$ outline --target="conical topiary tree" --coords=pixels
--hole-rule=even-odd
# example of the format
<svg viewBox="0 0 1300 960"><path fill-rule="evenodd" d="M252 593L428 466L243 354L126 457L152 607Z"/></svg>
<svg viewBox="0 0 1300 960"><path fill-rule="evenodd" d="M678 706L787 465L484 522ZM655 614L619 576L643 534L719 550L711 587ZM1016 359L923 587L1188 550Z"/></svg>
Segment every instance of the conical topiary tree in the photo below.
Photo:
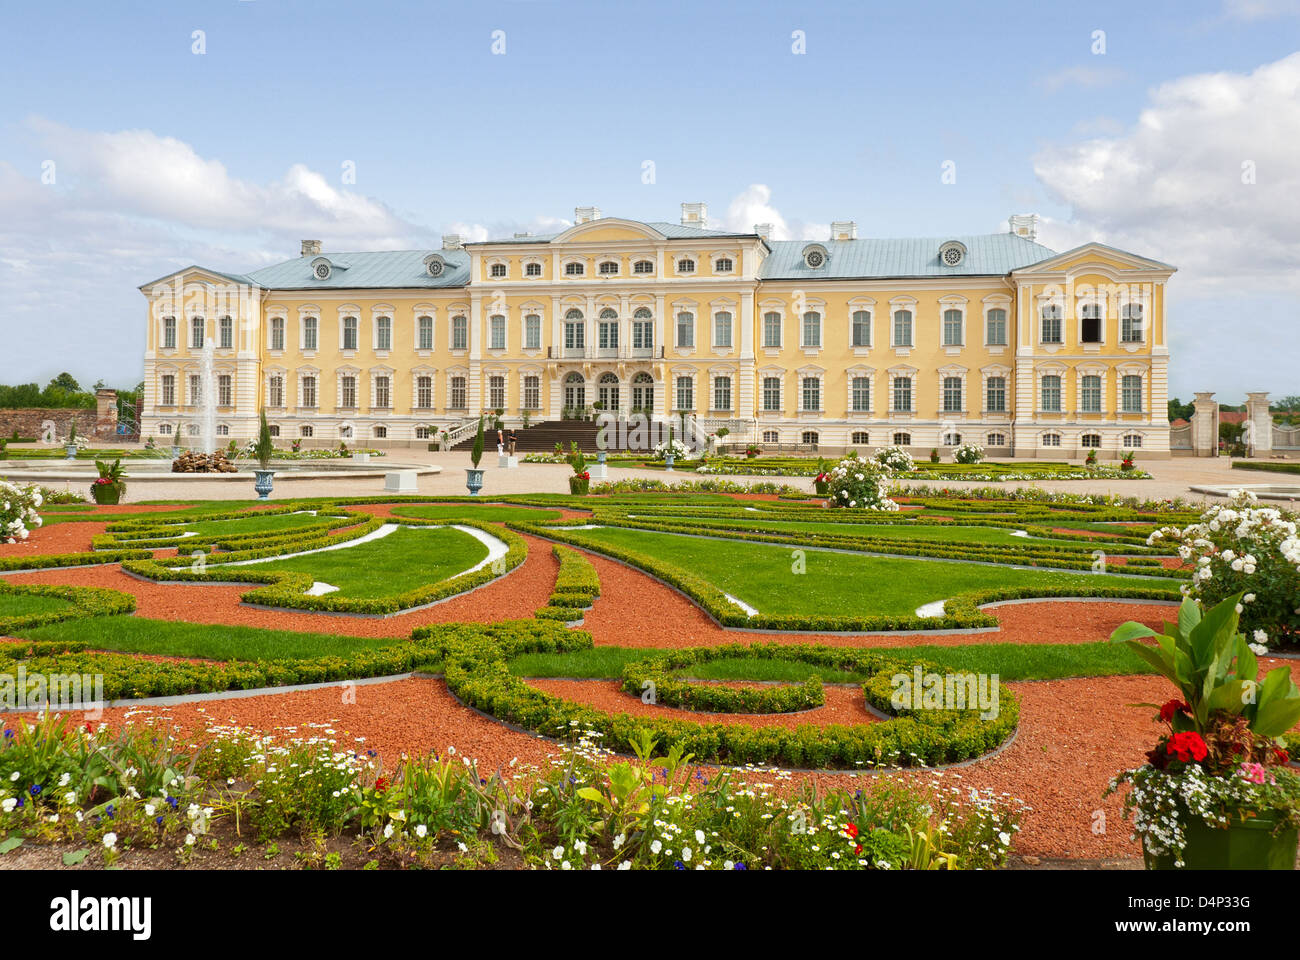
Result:
<svg viewBox="0 0 1300 960"><path fill-rule="evenodd" d="M478 469L479 463L483 454L484 444L484 420L482 415L478 420L477 430L471 453L471 459L474 469Z"/></svg>

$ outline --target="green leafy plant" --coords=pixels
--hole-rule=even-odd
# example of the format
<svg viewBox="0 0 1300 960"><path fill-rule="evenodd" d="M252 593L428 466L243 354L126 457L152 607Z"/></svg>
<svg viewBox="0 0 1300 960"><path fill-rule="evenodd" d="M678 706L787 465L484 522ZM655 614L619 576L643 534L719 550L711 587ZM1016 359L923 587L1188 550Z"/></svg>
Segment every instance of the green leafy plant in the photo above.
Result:
<svg viewBox="0 0 1300 960"><path fill-rule="evenodd" d="M274 454L274 446L265 412L260 410L259 434L253 451L262 470L267 470L271 459Z"/></svg>
<svg viewBox="0 0 1300 960"><path fill-rule="evenodd" d="M476 434L470 455L473 468L477 470L483 454L484 444L484 418L479 416Z"/></svg>

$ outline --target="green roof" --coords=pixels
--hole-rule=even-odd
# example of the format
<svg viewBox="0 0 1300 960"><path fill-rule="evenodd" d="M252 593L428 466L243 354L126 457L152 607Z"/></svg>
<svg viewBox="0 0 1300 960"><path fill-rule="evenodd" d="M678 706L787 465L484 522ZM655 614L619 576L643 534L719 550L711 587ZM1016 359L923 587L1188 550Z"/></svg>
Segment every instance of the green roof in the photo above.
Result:
<svg viewBox="0 0 1300 960"><path fill-rule="evenodd" d="M304 256L248 273L250 281L265 288L285 290L375 288L444 288L465 286L469 279L470 257L464 250L412 250L341 253L328 253ZM423 261L432 252L438 252L446 262L446 268L440 277L430 276ZM325 280L317 280L310 265L319 258L327 259L332 266L331 276Z"/></svg>
<svg viewBox="0 0 1300 960"><path fill-rule="evenodd" d="M872 238L836 241L770 241L771 253L760 266L759 275L762 280L784 279L803 280L865 278L898 278L1001 275L1056 256L1056 251L1020 236L1008 233L927 238L883 239ZM939 247L950 241L958 241L966 247L966 254L961 263L951 267L940 262ZM827 250L826 264L814 270L805 263L804 252L811 242Z"/></svg>

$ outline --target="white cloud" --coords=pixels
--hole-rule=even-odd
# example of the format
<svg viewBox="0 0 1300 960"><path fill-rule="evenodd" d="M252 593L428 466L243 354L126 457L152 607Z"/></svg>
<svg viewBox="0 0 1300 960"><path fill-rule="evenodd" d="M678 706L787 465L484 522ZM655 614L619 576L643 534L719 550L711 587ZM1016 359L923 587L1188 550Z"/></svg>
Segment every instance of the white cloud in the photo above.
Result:
<svg viewBox="0 0 1300 960"><path fill-rule="evenodd" d="M1070 66L1043 77L1037 82L1049 93L1054 93L1066 87L1080 87L1086 89L1097 89L1117 82L1125 78L1125 72L1119 68L1107 66Z"/></svg>
<svg viewBox="0 0 1300 960"><path fill-rule="evenodd" d="M764 184L752 184L730 201L726 212L720 221L711 218L711 226L736 232L751 232L756 224L768 223L772 224L771 240L810 239L825 240L829 235L830 229L829 224L813 223L793 219L787 220L771 202L771 188Z"/></svg>
<svg viewBox="0 0 1300 960"><path fill-rule="evenodd" d="M1225 15L1231 19L1246 21L1255 21L1300 15L1300 0L1225 0L1223 9Z"/></svg>

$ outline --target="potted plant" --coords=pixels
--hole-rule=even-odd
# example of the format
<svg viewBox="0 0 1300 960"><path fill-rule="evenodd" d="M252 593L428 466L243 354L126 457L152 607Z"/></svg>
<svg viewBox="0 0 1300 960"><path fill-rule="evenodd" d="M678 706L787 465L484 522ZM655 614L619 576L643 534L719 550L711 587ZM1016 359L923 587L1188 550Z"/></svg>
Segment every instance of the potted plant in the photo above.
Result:
<svg viewBox="0 0 1300 960"><path fill-rule="evenodd" d="M760 451L758 447L752 443L746 446L745 454L748 459L753 459L758 457Z"/></svg>
<svg viewBox="0 0 1300 960"><path fill-rule="evenodd" d="M260 500L267 500L272 490L274 472L268 467L274 453L274 446L264 409L260 414L259 434L253 452L259 464L260 469L255 469L255 490Z"/></svg>
<svg viewBox="0 0 1300 960"><path fill-rule="evenodd" d="M466 469L467 479L467 489L472 496L477 496L482 488L484 471L479 468L484 446L484 421L481 415L478 420L477 429L470 455L473 466Z"/></svg>
<svg viewBox="0 0 1300 960"><path fill-rule="evenodd" d="M91 486L91 494L97 504L118 504L126 488L124 480L125 472L121 465L121 460L118 458L110 462L106 460L102 461L97 459L95 463L98 473L98 478Z"/></svg>
<svg viewBox="0 0 1300 960"><path fill-rule="evenodd" d="M77 425L76 418L74 417L70 420L69 432L64 445L66 458L71 461L76 458L78 448Z"/></svg>
<svg viewBox="0 0 1300 960"><path fill-rule="evenodd" d="M815 492L819 495L826 495L828 492L829 476L829 465L825 458L818 457L818 473L814 479L814 486Z"/></svg>
<svg viewBox="0 0 1300 960"><path fill-rule="evenodd" d="M932 464L937 464L941 462L941 457L937 448L932 448L929 458Z"/></svg>
<svg viewBox="0 0 1300 960"><path fill-rule="evenodd" d="M1090 449L1085 459L1085 466L1091 469L1096 467L1098 462L1097 453L1096 449Z"/></svg>
<svg viewBox="0 0 1300 960"><path fill-rule="evenodd" d="M575 442L571 441L571 448L566 460L573 470L573 474L569 479L570 493L574 495L586 495L589 490L590 475L586 468L586 458Z"/></svg>
<svg viewBox="0 0 1300 960"><path fill-rule="evenodd" d="M1120 467L1121 471L1129 472L1135 470L1135 452L1131 451L1124 451Z"/></svg>
<svg viewBox="0 0 1300 960"><path fill-rule="evenodd" d="M1110 642L1125 644L1176 686L1178 695L1159 708L1158 719L1170 728L1147 754L1148 764L1116 775L1106 790L1107 796L1126 783L1131 787L1123 803L1126 815L1133 813L1136 834L1141 838L1146 869L1294 869L1300 832L1300 777L1285 767L1290 760L1283 737L1300 719L1300 693L1286 668L1278 667L1258 681L1257 650L1237 628L1243 594L1230 596L1204 614L1197 600L1184 599L1176 623L1166 623L1161 634L1132 621L1114 631Z"/></svg>

